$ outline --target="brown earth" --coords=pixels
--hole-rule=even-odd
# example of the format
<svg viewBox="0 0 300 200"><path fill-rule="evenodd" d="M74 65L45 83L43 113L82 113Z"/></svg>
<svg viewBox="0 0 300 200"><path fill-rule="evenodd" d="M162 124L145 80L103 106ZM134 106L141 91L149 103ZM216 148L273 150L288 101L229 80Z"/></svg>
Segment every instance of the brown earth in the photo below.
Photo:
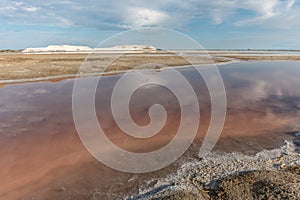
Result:
<svg viewBox="0 0 300 200"><path fill-rule="evenodd" d="M32 79L40 78L38 79L49 78L73 77L78 73L111 73L128 70L144 65L142 68L151 68L160 69L163 65L168 66L181 66L195 64L206 64L228 62L233 59L236 60L300 60L300 56L296 55L258 55L254 55L250 53L228 54L231 52L225 52L221 54L214 52L211 53L212 57L208 57L201 53L197 56L194 54L181 56L173 54L162 53L146 54L126 54L122 55L118 54L93 54L91 55L82 53L74 54L61 53L41 54L3 53L0 53L0 82L5 82L8 80L20 80L17 82L23 82ZM83 63L87 58L88 62ZM80 66L84 63L83 67Z"/></svg>
<svg viewBox="0 0 300 200"><path fill-rule="evenodd" d="M147 198L139 198L146 200L154 199L175 200L195 200L199 199L206 200L241 200L245 199L254 200L277 199L285 199L296 200L300 198L300 181L299 168L291 171L272 171L264 170L256 171L240 172L239 174L231 175L221 179L219 179L212 184L211 184L209 189L203 190L197 194L193 192L183 191L176 191L173 193L154 198L149 197Z"/></svg>
<svg viewBox="0 0 300 200"><path fill-rule="evenodd" d="M75 76L80 70L80 73L92 73L113 72L133 69L138 66L151 63L169 66L177 66L190 65L190 61L196 64L205 64L217 62L225 62L226 60L219 58L195 57L189 57L188 60L180 56L169 54L153 54L149 55L145 54L128 54L124 55L108 54L93 54L92 56L88 57L88 54L22 54L18 53L14 54L8 54L2 53L0 56L0 81L9 80L27 79L48 77L63 76L65 75L70 76ZM82 65L86 58L88 58L88 62L87 61L81 70L80 67ZM153 65L149 67L153 68ZM108 65L109 67L105 69Z"/></svg>

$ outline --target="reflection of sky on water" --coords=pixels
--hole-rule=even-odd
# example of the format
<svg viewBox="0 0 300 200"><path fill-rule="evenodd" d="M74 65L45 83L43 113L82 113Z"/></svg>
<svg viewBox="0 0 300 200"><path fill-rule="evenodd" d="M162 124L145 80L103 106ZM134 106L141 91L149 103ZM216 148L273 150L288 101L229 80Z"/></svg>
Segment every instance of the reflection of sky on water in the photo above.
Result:
<svg viewBox="0 0 300 200"><path fill-rule="evenodd" d="M265 61L261 62L250 62L234 63L220 66L219 68L223 77L226 89L229 108L245 109L245 115L248 110L258 110L263 111L268 109L275 113L290 113L299 114L300 100L300 62L286 61ZM31 127L39 124L29 123L35 119L42 118L53 119L57 118L63 123L70 125L72 121L71 99L73 83L72 79L58 82L47 82L7 85L0 89L0 118L1 120L0 133L4 133L14 132L13 128L22 127ZM149 108L149 104L154 104L156 99L161 102L170 109L170 113L178 112L178 102L173 94L169 91L156 85L147 85L138 90L135 94L130 106L133 112L141 113ZM191 84L197 95L201 109L205 109L209 107L209 98L205 84L195 69L185 68L177 68L188 80ZM114 76L106 76L101 79L101 87L97 92L96 105L108 117L109 100L113 86L120 77L120 75ZM53 121L48 120L47 127L51 127ZM177 84L175 79L175 87L181 87ZM165 82L170 82L174 80L165 80ZM200 68L205 71L205 66ZM184 90L181 95L185 95ZM148 104L143 107L143 103ZM96 77L89 77L92 79ZM148 91L150 93L147 97Z"/></svg>
<svg viewBox="0 0 300 200"><path fill-rule="evenodd" d="M257 103L260 102L274 108L280 106L296 111L299 107L300 103L300 89L299 91L300 83L300 62L282 61L275 62L267 61L261 62L252 62L236 63L220 67L226 86L229 105L241 107L244 106L253 106Z"/></svg>
<svg viewBox="0 0 300 200"><path fill-rule="evenodd" d="M32 181L36 182L34 178L39 170L47 170L49 166L54 172L65 167L69 163L63 177L68 176L67 181L73 172L80 177L87 177L88 184L96 178L101 183L113 178L106 168L96 165L79 140L74 124L72 113L72 99L73 79L56 82L43 82L8 85L0 88L0 162L2 182L0 184L0 190L4 188L11 183L19 184L25 187L32 185ZM219 66L223 76L227 94L228 102L227 118L223 132L214 150L225 152L239 151L243 153L249 153L271 148L281 145L283 141L291 138L284 132L291 131L299 131L300 118L299 113L300 92L299 88L300 62L245 62ZM95 99L98 116L104 129L108 131L108 137L118 146L124 149L135 152L147 152L159 149L171 141L179 126L180 114L179 103L173 93L166 88L153 84L147 85L138 89L133 95L130 101L130 109L133 120L140 126L144 126L150 123L148 112L151 105L159 103L166 109L167 117L166 125L159 134L149 139L134 140L120 131L112 119L110 107L110 99L113 87L120 75L103 77ZM201 142L201 137L206 131L210 117L210 105L208 92L203 80L194 68L177 68L187 79L191 84L198 98L201 112L199 135L195 142ZM176 80L172 80L167 76L158 82L172 83L180 90L181 86ZM80 173L83 165L88 167L88 175ZM60 178L53 176L55 186L60 185ZM191 98L186 91L179 91L187 99ZM193 144L191 149L198 152L197 144ZM204 67L199 67L201 71L208 70ZM88 77L84 79L96 79L96 77ZM118 180L123 175L116 174ZM30 181L24 185L22 180ZM109 148L104 150L109 153ZM87 124L90 119L86 119Z"/></svg>

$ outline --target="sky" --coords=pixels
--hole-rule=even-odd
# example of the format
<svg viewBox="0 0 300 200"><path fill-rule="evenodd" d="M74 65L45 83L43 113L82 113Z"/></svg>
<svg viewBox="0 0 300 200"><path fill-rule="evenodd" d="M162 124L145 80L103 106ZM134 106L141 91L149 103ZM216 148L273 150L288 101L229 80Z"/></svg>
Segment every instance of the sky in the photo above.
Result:
<svg viewBox="0 0 300 200"><path fill-rule="evenodd" d="M128 0L124 1L118 0L14 0L1 0L0 5L0 49L23 49L29 47L40 47L53 44L86 45L93 47L112 35L128 30L144 27L163 27L181 32L194 39L207 49L300 49L300 1L296 0L198 0Z"/></svg>

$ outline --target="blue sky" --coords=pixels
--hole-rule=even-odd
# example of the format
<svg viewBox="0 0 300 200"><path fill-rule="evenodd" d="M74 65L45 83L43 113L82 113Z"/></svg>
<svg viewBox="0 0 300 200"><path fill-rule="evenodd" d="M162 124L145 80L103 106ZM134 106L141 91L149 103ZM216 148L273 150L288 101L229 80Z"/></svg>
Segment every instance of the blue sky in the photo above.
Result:
<svg viewBox="0 0 300 200"><path fill-rule="evenodd" d="M52 44L87 45L94 47L100 42L113 34L140 27L161 27L173 29L182 32L195 39L204 47L210 49L218 48L245 49L300 49L300 3L295 0L210 0L137 0L118 1L114 0L32 0L0 0L0 49L20 49L30 47L46 46Z"/></svg>

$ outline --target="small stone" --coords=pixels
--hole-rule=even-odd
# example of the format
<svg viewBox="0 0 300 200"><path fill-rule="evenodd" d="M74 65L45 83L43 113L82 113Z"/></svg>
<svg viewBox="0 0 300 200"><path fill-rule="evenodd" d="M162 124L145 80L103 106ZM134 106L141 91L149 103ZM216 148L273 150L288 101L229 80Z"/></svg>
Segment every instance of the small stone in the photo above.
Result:
<svg viewBox="0 0 300 200"><path fill-rule="evenodd" d="M280 167L282 169L286 169L287 168L286 164L281 164Z"/></svg>

